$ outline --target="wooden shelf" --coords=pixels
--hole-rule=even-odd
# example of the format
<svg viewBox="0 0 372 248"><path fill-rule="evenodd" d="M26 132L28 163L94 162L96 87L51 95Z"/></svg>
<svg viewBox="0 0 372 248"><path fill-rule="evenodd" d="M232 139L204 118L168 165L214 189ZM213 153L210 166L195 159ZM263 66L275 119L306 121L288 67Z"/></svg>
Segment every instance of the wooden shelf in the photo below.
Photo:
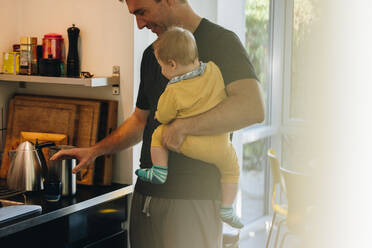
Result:
<svg viewBox="0 0 372 248"><path fill-rule="evenodd" d="M89 87L97 87L113 85L120 85L120 77L118 76L104 77L82 78L57 77L37 76L18 75L6 74L0 74L0 81L17 82L45 83L50 84L76 85L84 86Z"/></svg>

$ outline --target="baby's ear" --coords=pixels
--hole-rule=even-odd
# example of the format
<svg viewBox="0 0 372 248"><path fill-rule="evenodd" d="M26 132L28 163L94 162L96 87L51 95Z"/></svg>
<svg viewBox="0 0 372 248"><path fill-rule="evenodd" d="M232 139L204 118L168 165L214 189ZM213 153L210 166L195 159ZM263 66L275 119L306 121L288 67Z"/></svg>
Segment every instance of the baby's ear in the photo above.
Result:
<svg viewBox="0 0 372 248"><path fill-rule="evenodd" d="M170 59L169 58L168 63L172 68L172 69L176 69L177 65L178 64L174 61L176 60Z"/></svg>

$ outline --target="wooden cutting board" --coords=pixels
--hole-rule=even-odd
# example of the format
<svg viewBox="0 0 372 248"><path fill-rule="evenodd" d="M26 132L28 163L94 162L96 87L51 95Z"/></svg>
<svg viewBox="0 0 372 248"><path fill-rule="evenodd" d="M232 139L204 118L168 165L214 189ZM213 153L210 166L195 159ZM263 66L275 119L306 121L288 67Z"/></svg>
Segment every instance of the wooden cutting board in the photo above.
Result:
<svg viewBox="0 0 372 248"><path fill-rule="evenodd" d="M65 98L52 96L19 95L18 95L15 98L19 98L38 101L48 101L55 102L53 101L73 103L78 106L78 121L76 133L74 145L80 147L84 147L91 146L105 137L109 135L112 131L116 129L117 125L118 102L110 100L88 99ZM97 158L94 164L90 165L88 169L83 170L81 174L78 174L77 181L80 184L93 185L110 185L112 182L112 171L113 155L106 155ZM88 117L92 115L92 119Z"/></svg>
<svg viewBox="0 0 372 248"><path fill-rule="evenodd" d="M16 149L18 147L20 140L20 131L52 133L59 133L66 134L68 138L68 144L71 145L75 134L75 125L77 108L74 104L70 104L47 102L40 102L21 99L11 99L9 106L7 131L3 157L0 172L0 178L6 178L10 163L8 151Z"/></svg>
<svg viewBox="0 0 372 248"><path fill-rule="evenodd" d="M14 98L35 101L41 101L76 104L77 108L77 118L75 134L75 138L72 144L78 147L86 147L91 146L105 137L109 135L112 131L116 129L117 125L118 102L110 100L88 99L66 98L62 97L50 96L26 95L18 95ZM106 155L97 158L94 164L90 165L87 169L82 170L82 173L77 175L77 182L80 184L93 185L110 185L112 181L112 171L113 155Z"/></svg>
<svg viewBox="0 0 372 248"><path fill-rule="evenodd" d="M105 100L101 100L102 105L101 106L101 115L100 113L101 118L99 124L99 130L98 142L107 136L109 136L117 127L117 123L118 103L117 101ZM113 155L105 155L96 159L96 175L100 175L99 177L95 177L94 180L95 184L102 185L110 185L112 181L112 173Z"/></svg>
<svg viewBox="0 0 372 248"><path fill-rule="evenodd" d="M79 147L88 147L94 145L97 141L98 132L98 128L100 117L101 102L96 100L84 99L69 98L50 96L24 95L16 95L14 99L20 99L33 101L40 102L48 102L68 104L73 104L77 109L77 113L74 139L72 145ZM90 185L94 185L95 168L95 164L91 164L86 168L81 170L77 175L77 183L81 184Z"/></svg>
<svg viewBox="0 0 372 248"><path fill-rule="evenodd" d="M63 134L49 133L29 132L21 132L21 136L20 134L21 139L20 142L29 141L35 144L37 139L39 143L43 143L45 142L52 141L59 145L67 145L67 135Z"/></svg>
<svg viewBox="0 0 372 248"><path fill-rule="evenodd" d="M110 135L117 127L118 117L118 101L106 101L108 105L108 109L106 127L105 137ZM108 164L111 166L106 166L104 167L103 178L102 184L105 185L112 182L112 173L113 155L106 155L105 158L105 165Z"/></svg>

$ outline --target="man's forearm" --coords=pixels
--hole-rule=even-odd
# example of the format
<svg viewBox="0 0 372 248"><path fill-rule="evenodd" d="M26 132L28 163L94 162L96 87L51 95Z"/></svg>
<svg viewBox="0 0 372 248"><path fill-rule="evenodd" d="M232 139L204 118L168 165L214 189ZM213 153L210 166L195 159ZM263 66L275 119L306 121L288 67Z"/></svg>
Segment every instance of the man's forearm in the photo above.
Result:
<svg viewBox="0 0 372 248"><path fill-rule="evenodd" d="M94 151L97 156L108 154L112 154L121 150L126 149L138 143L142 140L143 132L147 116L147 114L144 115L142 112L146 112L141 110L141 114L134 113L118 128L109 136L99 142L93 146ZM140 111L137 108L136 111Z"/></svg>
<svg viewBox="0 0 372 248"><path fill-rule="evenodd" d="M186 135L211 135L238 130L253 124L262 122L265 118L264 105L260 88L258 82L253 79L246 79L244 80L240 80L232 83L227 86L228 96L226 99L214 108L207 112L197 116L186 119L180 123Z"/></svg>

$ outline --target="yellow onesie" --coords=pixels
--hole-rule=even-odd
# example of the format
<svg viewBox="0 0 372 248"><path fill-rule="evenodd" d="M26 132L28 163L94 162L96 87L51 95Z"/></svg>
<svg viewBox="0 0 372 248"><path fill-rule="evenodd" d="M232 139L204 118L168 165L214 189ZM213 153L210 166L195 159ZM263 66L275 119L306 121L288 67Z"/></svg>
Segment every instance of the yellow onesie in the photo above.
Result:
<svg viewBox="0 0 372 248"><path fill-rule="evenodd" d="M225 85L219 68L211 61L206 64L202 63L199 69L201 74L197 76L193 76L191 72L181 77L176 80L172 79L159 99L156 113L155 114L157 120L162 124L153 133L151 146L161 146L162 133L164 125L177 118L184 118L194 116L206 112L214 107L226 98ZM229 133L223 133L223 134L211 136L187 136L181 147L181 152L186 156L209 163L215 164L220 171L222 183L238 183L240 172L237 157L234 149L230 141Z"/></svg>

